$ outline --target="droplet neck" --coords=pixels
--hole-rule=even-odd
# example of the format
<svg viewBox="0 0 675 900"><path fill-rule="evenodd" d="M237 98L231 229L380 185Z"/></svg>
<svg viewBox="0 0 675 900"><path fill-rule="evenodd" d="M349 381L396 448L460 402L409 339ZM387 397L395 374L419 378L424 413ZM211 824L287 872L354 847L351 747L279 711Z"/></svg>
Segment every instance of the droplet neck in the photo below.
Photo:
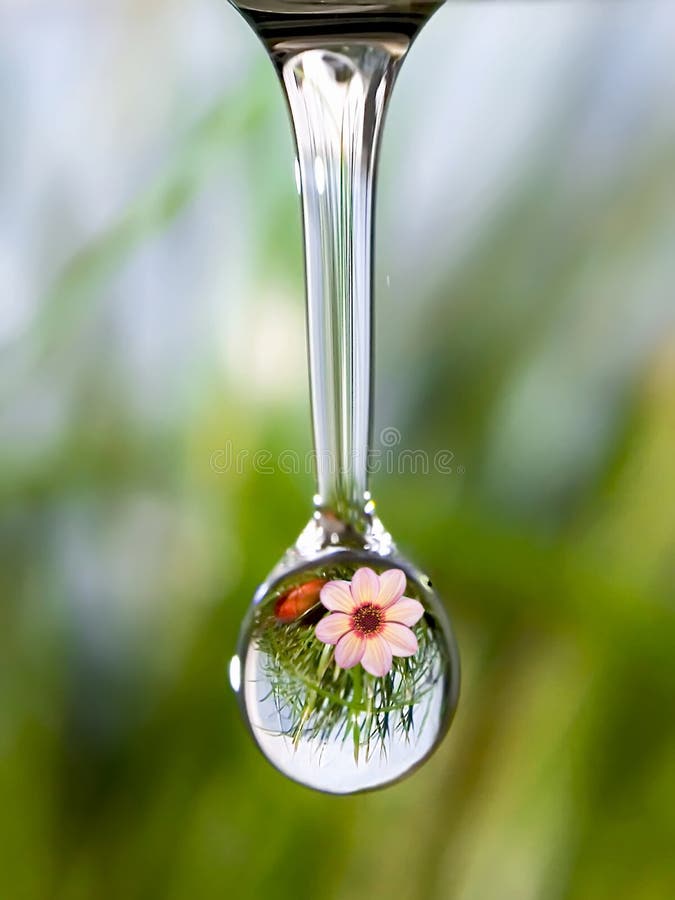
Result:
<svg viewBox="0 0 675 900"><path fill-rule="evenodd" d="M317 471L316 515L327 541L365 545L382 530L375 517L367 486L371 430L371 337L373 204L380 135L386 107L400 63L423 24L441 4L439 0L243 0L231 0L265 44L281 78L290 111L296 143L303 219L311 404ZM372 541L385 547L384 537Z"/></svg>
<svg viewBox="0 0 675 900"><path fill-rule="evenodd" d="M371 344L373 197L380 132L387 102L401 57L390 45L356 41L349 44L325 45L289 52L281 64L281 75L291 113L297 146L303 214L311 403L317 470L317 509L352 525L368 519L368 457L370 444L372 351Z"/></svg>

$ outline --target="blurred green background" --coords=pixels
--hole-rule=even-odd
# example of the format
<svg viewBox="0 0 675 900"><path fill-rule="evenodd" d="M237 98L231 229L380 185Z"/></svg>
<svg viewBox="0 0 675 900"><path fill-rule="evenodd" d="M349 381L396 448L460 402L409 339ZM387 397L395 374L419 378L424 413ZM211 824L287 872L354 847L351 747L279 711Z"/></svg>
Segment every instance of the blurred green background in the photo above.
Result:
<svg viewBox="0 0 675 900"><path fill-rule="evenodd" d="M4 0L0 49L0 499L0 897L4 900L209 900L219 898L497 900L671 900L675 895L675 23L671 2L448 4L420 37L402 71L384 133L377 229L377 432L396 426L403 448L453 452L453 474L377 476L372 486L384 521L406 552L428 570L454 619L464 666L463 694L454 728L435 757L411 779L382 793L342 799L319 796L286 781L264 762L245 733L227 683L227 665L250 594L310 516L311 477L222 472L211 462L221 449L310 450L299 216L290 133L276 78L255 38L224 0Z"/></svg>

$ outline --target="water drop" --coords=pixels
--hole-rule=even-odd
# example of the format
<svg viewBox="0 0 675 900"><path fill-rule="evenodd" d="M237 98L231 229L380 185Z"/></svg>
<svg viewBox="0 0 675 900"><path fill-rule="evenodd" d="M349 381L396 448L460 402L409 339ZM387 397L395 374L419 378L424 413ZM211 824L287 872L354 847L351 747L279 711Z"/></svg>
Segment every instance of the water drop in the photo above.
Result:
<svg viewBox="0 0 675 900"><path fill-rule="evenodd" d="M241 702L253 735L263 753L283 774L312 788L332 793L350 793L371 789L396 780L413 770L429 755L448 728L457 701L459 674L456 650L442 606L410 564L400 558L385 559L373 554L343 550L276 577L261 588L242 632L240 653L243 661Z"/></svg>
<svg viewBox="0 0 675 900"><path fill-rule="evenodd" d="M238 654L230 663L230 679L254 739L267 759L288 777L318 790L342 795L384 786L413 771L431 754L447 730L459 699L459 659L447 616L428 579L401 555L378 518L368 486L368 453L371 430L371 361L372 203L379 137L386 107L399 66L418 29L441 3L400 0L375 5L349 0L339 4L330 0L241 0L235 4L264 41L284 85L297 145L296 176L303 210L311 401L317 476L313 515L303 532L255 594L241 632ZM380 437L389 453L401 434L390 427Z"/></svg>

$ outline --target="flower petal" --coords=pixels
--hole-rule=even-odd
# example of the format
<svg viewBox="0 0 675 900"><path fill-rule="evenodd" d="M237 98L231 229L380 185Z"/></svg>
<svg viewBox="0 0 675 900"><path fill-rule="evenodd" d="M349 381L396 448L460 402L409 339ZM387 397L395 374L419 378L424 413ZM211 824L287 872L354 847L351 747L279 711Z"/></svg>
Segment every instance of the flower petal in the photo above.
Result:
<svg viewBox="0 0 675 900"><path fill-rule="evenodd" d="M401 597L400 599L387 608L384 614L384 618L386 622L396 622L404 625L411 626L417 623L422 617L424 613L424 608L420 602L411 598Z"/></svg>
<svg viewBox="0 0 675 900"><path fill-rule="evenodd" d="M366 639L358 635L353 631L348 631L338 642L335 651L335 661L338 666L344 669L348 669L358 664L361 660L366 648Z"/></svg>
<svg viewBox="0 0 675 900"><path fill-rule="evenodd" d="M418 642L416 636L407 626L397 623L386 623L380 633L382 638L387 641L394 656L405 657L412 656L418 651Z"/></svg>
<svg viewBox="0 0 675 900"><path fill-rule="evenodd" d="M367 567L363 567L358 569L355 573L351 583L351 591L354 603L358 606L366 604L373 604L377 602L380 585L380 580L373 570Z"/></svg>
<svg viewBox="0 0 675 900"><path fill-rule="evenodd" d="M366 646L361 661L363 668L372 675L379 677L386 675L392 667L392 651L390 646L386 640L379 635L375 635L366 640Z"/></svg>
<svg viewBox="0 0 675 900"><path fill-rule="evenodd" d="M322 604L329 610L350 613L353 611L355 605L350 591L349 582L341 580L333 580L324 585L320 592L320 599Z"/></svg>
<svg viewBox="0 0 675 900"><path fill-rule="evenodd" d="M382 573L379 577L380 587L377 602L381 607L387 607L399 600L403 594L406 587L406 577L404 572L399 569L390 569Z"/></svg>
<svg viewBox="0 0 675 900"><path fill-rule="evenodd" d="M351 619L347 614L340 612L335 612L327 615L322 618L317 625L315 631L316 637L321 641L327 644L337 644L340 638L351 629Z"/></svg>

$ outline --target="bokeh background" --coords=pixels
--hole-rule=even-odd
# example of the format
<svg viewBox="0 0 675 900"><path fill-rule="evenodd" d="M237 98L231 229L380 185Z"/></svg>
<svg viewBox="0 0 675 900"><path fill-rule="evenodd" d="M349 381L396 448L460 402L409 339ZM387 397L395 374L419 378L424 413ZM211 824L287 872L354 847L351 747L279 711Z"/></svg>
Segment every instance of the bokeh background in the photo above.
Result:
<svg viewBox="0 0 675 900"><path fill-rule="evenodd" d="M377 432L396 426L403 448L453 452L453 474L401 474L373 479L379 512L406 552L428 569L455 622L464 664L463 696L453 730L433 760L410 780L378 794L335 800L284 781L261 759L243 729L226 677L237 628L252 591L309 518L312 477L227 471L211 463L218 450L309 450L300 225L290 134L276 76L252 34L224 0L4 0L0 36L0 537L0 896L5 900L207 900L234 898L461 900L672 900L675 886L675 19L670 1L451 4L441 10L412 50L393 97L383 147L377 229Z"/></svg>

